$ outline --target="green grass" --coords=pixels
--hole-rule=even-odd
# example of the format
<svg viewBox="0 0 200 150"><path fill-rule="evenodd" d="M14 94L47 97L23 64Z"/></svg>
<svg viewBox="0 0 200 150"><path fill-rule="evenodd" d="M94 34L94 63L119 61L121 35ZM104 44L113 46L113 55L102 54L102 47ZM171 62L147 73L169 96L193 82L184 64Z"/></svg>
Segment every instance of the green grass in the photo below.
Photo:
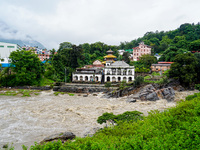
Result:
<svg viewBox="0 0 200 150"><path fill-rule="evenodd" d="M75 94L63 92L54 92L54 95L57 96L60 94L65 95L63 94L68 94L70 96L74 96Z"/></svg>
<svg viewBox="0 0 200 150"><path fill-rule="evenodd" d="M6 91L0 90L0 95L9 96L15 96L20 94L21 95L23 96L21 97L30 97L31 95L32 94L39 95L40 90L32 90L22 89L12 90L6 89Z"/></svg>
<svg viewBox="0 0 200 150"><path fill-rule="evenodd" d="M52 85L54 82L53 80L45 78L42 78L40 82L40 86Z"/></svg>
<svg viewBox="0 0 200 150"><path fill-rule="evenodd" d="M69 96L74 96L76 94L68 93Z"/></svg>

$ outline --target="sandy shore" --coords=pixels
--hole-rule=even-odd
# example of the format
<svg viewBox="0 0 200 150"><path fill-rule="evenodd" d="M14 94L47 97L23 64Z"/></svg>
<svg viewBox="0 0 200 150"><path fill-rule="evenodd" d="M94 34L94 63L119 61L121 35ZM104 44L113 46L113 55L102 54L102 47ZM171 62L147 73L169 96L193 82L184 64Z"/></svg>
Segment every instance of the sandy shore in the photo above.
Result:
<svg viewBox="0 0 200 150"><path fill-rule="evenodd" d="M127 97L119 98L114 98L108 99L102 98L103 94L99 92L96 97L91 94L87 97L83 97L83 95L76 94L72 96L67 95L69 94L54 96L53 91L43 91L39 95L35 95L31 97L7 96L0 96L0 148L2 148L3 144L9 143L13 143L16 149L21 149L21 145L24 144L29 146L34 144L34 141L38 142L42 140L46 137L52 134L60 132L69 131L73 132L77 136L82 137L87 132L96 127L102 127L102 125L99 125L96 121L99 116L106 112L112 112L117 115L126 111L132 111L136 110L144 113L144 115L148 115L148 112L155 109L162 110L176 105L176 101L180 99L184 99L188 95L190 95L197 91L183 92L176 92L176 97L174 102L168 102L165 100L159 100L154 102L148 101L138 101L135 103L126 103Z"/></svg>

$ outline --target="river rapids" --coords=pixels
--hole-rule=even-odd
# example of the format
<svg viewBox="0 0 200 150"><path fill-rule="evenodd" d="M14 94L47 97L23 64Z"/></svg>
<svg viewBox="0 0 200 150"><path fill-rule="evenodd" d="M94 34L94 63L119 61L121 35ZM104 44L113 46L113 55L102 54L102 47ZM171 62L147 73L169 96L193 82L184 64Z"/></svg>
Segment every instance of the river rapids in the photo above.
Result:
<svg viewBox="0 0 200 150"><path fill-rule="evenodd" d="M169 107L172 107L176 105L176 101L183 99L188 95L194 94L194 91L184 92L176 92L176 97L174 102L168 102L164 99L152 102L153 101L138 101L134 103L126 103L127 97L117 98L109 98L111 99L102 98L103 94L98 92L96 97L91 94L87 97L83 97L83 94L75 94L74 96L70 96L67 94L55 96L52 91L43 91L38 95L32 95L31 97L9 96L0 96L0 150L3 145L9 143L13 143L14 149L22 149L21 146L23 144L27 146L34 145L34 142L38 142L42 141L46 137L56 133L68 131L73 132L76 136L83 137L85 133L86 133L96 127L103 127L103 125L98 124L96 120L101 115L106 112L112 112L117 115L126 111L132 111L136 110L144 113L144 115L148 115L148 111L157 109L161 111Z"/></svg>

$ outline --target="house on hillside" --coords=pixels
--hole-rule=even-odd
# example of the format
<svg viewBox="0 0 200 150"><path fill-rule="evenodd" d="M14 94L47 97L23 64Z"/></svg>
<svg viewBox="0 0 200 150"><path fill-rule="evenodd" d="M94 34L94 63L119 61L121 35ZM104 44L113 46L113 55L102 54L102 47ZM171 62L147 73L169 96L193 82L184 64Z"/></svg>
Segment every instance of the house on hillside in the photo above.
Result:
<svg viewBox="0 0 200 150"><path fill-rule="evenodd" d="M138 61L139 60L139 56L140 57L143 55L147 54L151 55L151 47L147 45L144 44L144 42L140 42L138 47L134 47L133 50L133 61Z"/></svg>
<svg viewBox="0 0 200 150"><path fill-rule="evenodd" d="M163 72L170 69L171 65L173 62L158 62L158 64L152 64L151 67L151 71L154 72Z"/></svg>

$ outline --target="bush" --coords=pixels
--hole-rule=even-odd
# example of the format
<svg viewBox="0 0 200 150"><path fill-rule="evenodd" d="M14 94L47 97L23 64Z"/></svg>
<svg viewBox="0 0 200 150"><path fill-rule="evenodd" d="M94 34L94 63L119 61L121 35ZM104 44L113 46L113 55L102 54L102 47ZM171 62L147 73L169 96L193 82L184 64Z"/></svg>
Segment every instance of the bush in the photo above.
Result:
<svg viewBox="0 0 200 150"><path fill-rule="evenodd" d="M199 90L200 92L200 84L195 84L195 89Z"/></svg>
<svg viewBox="0 0 200 150"><path fill-rule="evenodd" d="M111 86L111 82L106 82L105 85L106 88L110 88Z"/></svg>
<svg viewBox="0 0 200 150"><path fill-rule="evenodd" d="M135 87L139 87L143 82L144 84L144 77L140 76L136 77L134 81L134 85Z"/></svg>
<svg viewBox="0 0 200 150"><path fill-rule="evenodd" d="M135 111L129 111L125 112L123 114L115 115L112 113L107 113L107 112L102 115L103 116L98 117L97 122L101 124L104 123L106 123L107 120L111 120L116 123L120 121L124 122L127 121L138 121L136 120L144 118L141 116L142 114L141 112Z"/></svg>

